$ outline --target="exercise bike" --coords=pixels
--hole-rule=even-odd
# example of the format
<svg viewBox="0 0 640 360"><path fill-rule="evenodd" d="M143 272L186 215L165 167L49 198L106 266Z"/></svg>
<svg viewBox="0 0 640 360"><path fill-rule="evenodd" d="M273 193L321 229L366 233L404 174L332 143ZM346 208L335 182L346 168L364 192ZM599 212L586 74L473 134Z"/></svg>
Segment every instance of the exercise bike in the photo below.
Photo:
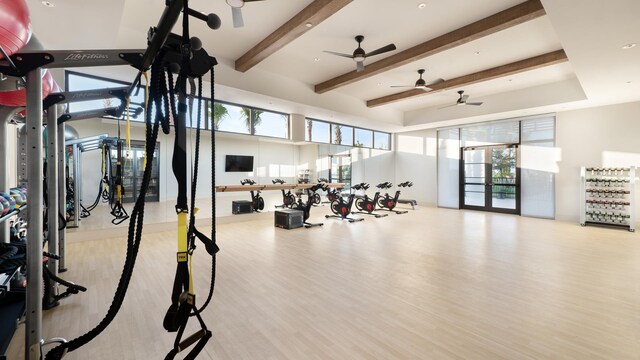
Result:
<svg viewBox="0 0 640 360"><path fill-rule="evenodd" d="M316 191L322 188L322 184L317 184L312 187L307 189L306 188L307 194L307 203L303 202L301 198L298 198L298 201L292 209L303 211L303 220L305 228L309 228L317 226L323 226L323 223L311 223L307 222L310 215L310 211L315 202L315 198L314 195L317 195Z"/></svg>
<svg viewBox="0 0 640 360"><path fill-rule="evenodd" d="M296 205L296 199L294 195L292 194L290 189L288 189L285 193L285 189L281 189L282 194L283 198L283 204L281 205L277 205L274 207L279 208L291 208ZM281 179L275 179L271 181L274 184L285 184L285 181Z"/></svg>
<svg viewBox="0 0 640 360"><path fill-rule="evenodd" d="M374 213L377 205L377 202L380 196L380 191L376 192L373 198L369 198L365 191L371 186L367 183L361 183L353 186L352 188L356 190L360 190L364 191L364 197L357 197L355 201L355 205L359 212L353 212L359 214L372 215L378 218L388 216L388 214L384 214Z"/></svg>
<svg viewBox="0 0 640 360"><path fill-rule="evenodd" d="M326 191L326 196L328 201L324 202L325 203L331 203L339 197L341 196L337 189L335 188L331 188L327 185L325 185L329 183L329 180L325 178L320 178L319 177L318 182L323 185L321 188L322 190Z"/></svg>
<svg viewBox="0 0 640 360"><path fill-rule="evenodd" d="M307 194L311 196L313 201L312 202L313 206L317 206L321 204L321 198L320 194L317 193L318 190L323 189L322 184L318 184L308 189L311 193Z"/></svg>
<svg viewBox="0 0 640 360"><path fill-rule="evenodd" d="M380 197L377 203L381 210L394 212L397 214L405 214L409 212L406 210L394 210L394 209L398 203L399 196L401 191L398 189L393 197L386 193L385 193L384 197ZM392 187L392 185L390 182L386 182L376 185L380 190L384 189L388 189ZM398 187L411 187L413 184L409 181L398 184Z"/></svg>
<svg viewBox="0 0 640 360"><path fill-rule="evenodd" d="M332 201L330 206L332 211L335 215L325 215L326 218L337 218L341 220L348 220L350 223L358 221L363 221L365 218L351 218L347 216L351 213L351 209L355 198L355 193L351 193L347 196L347 200L342 196L338 195L337 198Z"/></svg>
<svg viewBox="0 0 640 360"><path fill-rule="evenodd" d="M264 200L260 195L261 191L259 190L250 190L250 192L252 200L252 210L256 212L258 212L264 209ZM249 179L245 179L240 182L242 186L247 185L253 185L257 184L253 180Z"/></svg>

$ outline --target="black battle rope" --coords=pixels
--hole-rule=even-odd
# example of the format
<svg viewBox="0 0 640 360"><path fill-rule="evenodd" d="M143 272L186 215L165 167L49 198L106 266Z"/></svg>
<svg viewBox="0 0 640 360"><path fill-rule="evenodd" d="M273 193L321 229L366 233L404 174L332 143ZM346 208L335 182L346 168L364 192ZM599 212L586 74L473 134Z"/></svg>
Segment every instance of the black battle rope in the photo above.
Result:
<svg viewBox="0 0 640 360"><path fill-rule="evenodd" d="M125 263L111 304L105 316L98 325L88 332L66 343L61 344L49 351L46 356L46 360L59 360L68 352L76 350L88 343L104 331L116 316L124 300L134 269L141 240L143 224L146 194L150 181L153 161L147 161L145 167L139 196L135 203L129 223ZM152 125L151 116L152 112L151 102L147 105L145 120L145 149L147 158L155 152L158 133L161 108L156 108L156 117ZM161 51L153 63L151 71L152 76L150 92L150 98L155 99L162 96L158 73L163 71L161 65L164 55Z"/></svg>
<svg viewBox="0 0 640 360"><path fill-rule="evenodd" d="M211 189L212 189L211 212L211 226L212 226L210 239L213 247L213 254L210 253L211 257L211 279L208 296L206 300L202 306L191 314L189 316L194 316L204 311L212 299L215 287L216 269L216 254L219 250L219 249L216 243L216 219L215 202L216 198L215 183L216 185L215 176L216 154L215 129L213 125L213 119L210 127L211 143L211 174L212 184ZM210 92L211 90L211 102L213 107L215 100L215 71L213 66L210 71L211 77ZM200 107L197 112L200 114Z"/></svg>

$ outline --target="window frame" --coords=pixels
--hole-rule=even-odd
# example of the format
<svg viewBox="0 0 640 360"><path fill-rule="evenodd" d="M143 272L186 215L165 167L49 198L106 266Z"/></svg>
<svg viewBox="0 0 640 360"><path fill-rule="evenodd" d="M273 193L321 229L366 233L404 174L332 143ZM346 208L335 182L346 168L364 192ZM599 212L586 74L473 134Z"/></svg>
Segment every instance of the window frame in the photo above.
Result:
<svg viewBox="0 0 640 360"><path fill-rule="evenodd" d="M269 138L282 139L291 139L291 125L290 121L291 119L291 115L286 113L271 110L262 108L249 106L244 106L249 108L250 110L251 122L253 122L253 114L254 110L258 110L263 112L267 112L286 116L286 127L287 135L286 137L282 137L266 135L261 135L251 134L249 135ZM251 129L253 129L255 133L255 127L256 126L252 125Z"/></svg>
<svg viewBox="0 0 640 360"><path fill-rule="evenodd" d="M374 149L374 130L370 129L363 128L359 127L354 127L353 136L353 147L361 148ZM355 144L356 136L356 131L358 130L369 131L371 134L371 146L358 146Z"/></svg>
<svg viewBox="0 0 640 360"><path fill-rule="evenodd" d="M378 150L391 151L392 146L391 145L392 140L391 133L387 133L387 132L373 130L373 145L372 149ZM383 134L387 136L388 140L387 139L388 144L388 148L381 149L376 147L376 133L381 134Z"/></svg>
<svg viewBox="0 0 640 360"><path fill-rule="evenodd" d="M305 141L313 143L333 145L331 141L332 141L331 126L332 122L327 121L309 117L305 117L305 132L307 132L306 122L307 120L312 121L323 123L328 125L329 129L328 133L329 137L329 138L328 142L315 141L312 139L306 140ZM306 139L306 135L305 138Z"/></svg>

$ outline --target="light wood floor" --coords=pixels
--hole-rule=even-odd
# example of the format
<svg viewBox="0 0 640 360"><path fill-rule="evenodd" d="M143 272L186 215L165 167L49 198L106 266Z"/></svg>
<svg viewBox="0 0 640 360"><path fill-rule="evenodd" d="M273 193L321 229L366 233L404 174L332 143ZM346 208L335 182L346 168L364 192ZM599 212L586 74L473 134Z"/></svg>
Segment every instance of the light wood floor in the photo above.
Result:
<svg viewBox="0 0 640 360"><path fill-rule="evenodd" d="M429 208L422 208L411 213L350 224L328 219L322 229L275 230L270 219L219 225L218 279L214 304L204 316L214 336L199 358L203 359L636 359L640 359L640 237L623 230L581 227L577 224L497 214ZM162 359L174 341L162 328L162 319L169 302L174 269L174 236L169 231L145 235L131 287L121 313L109 329L88 346L68 355L65 359ZM75 337L96 324L108 306L123 262L125 241L121 238L69 243L66 278L88 286L89 292L63 301L63 305L46 313L44 326L45 336ZM202 301L208 281L208 264L202 256L195 260L196 278ZM23 334L17 334L10 348L11 359L22 359ZM325 209L312 213L312 220L320 220Z"/></svg>

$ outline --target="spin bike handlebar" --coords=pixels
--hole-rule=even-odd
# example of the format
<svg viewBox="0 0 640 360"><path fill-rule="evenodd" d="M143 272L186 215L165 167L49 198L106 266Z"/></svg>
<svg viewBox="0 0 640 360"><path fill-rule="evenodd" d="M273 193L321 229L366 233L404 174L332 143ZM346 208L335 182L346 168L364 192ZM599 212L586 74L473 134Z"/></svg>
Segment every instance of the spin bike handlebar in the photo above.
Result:
<svg viewBox="0 0 640 360"><path fill-rule="evenodd" d="M321 183L329 183L330 181L328 179L324 178L318 178L318 182Z"/></svg>
<svg viewBox="0 0 640 360"><path fill-rule="evenodd" d="M273 182L271 183L276 184L285 184L285 181L281 179L275 179L271 181Z"/></svg>
<svg viewBox="0 0 640 360"><path fill-rule="evenodd" d="M376 187L380 189L388 189L392 187L392 183L388 182L384 182L377 185Z"/></svg>
<svg viewBox="0 0 640 360"><path fill-rule="evenodd" d="M321 189L325 190L325 186L322 184L317 184L313 186L312 187L307 189L308 192L315 192Z"/></svg>
<svg viewBox="0 0 640 360"><path fill-rule="evenodd" d="M256 182L250 179L245 179L240 181L241 185L255 185L256 183Z"/></svg>
<svg viewBox="0 0 640 360"><path fill-rule="evenodd" d="M350 188L358 190L364 190L364 191L368 190L370 186L368 183L363 182L361 183L356 184Z"/></svg>

